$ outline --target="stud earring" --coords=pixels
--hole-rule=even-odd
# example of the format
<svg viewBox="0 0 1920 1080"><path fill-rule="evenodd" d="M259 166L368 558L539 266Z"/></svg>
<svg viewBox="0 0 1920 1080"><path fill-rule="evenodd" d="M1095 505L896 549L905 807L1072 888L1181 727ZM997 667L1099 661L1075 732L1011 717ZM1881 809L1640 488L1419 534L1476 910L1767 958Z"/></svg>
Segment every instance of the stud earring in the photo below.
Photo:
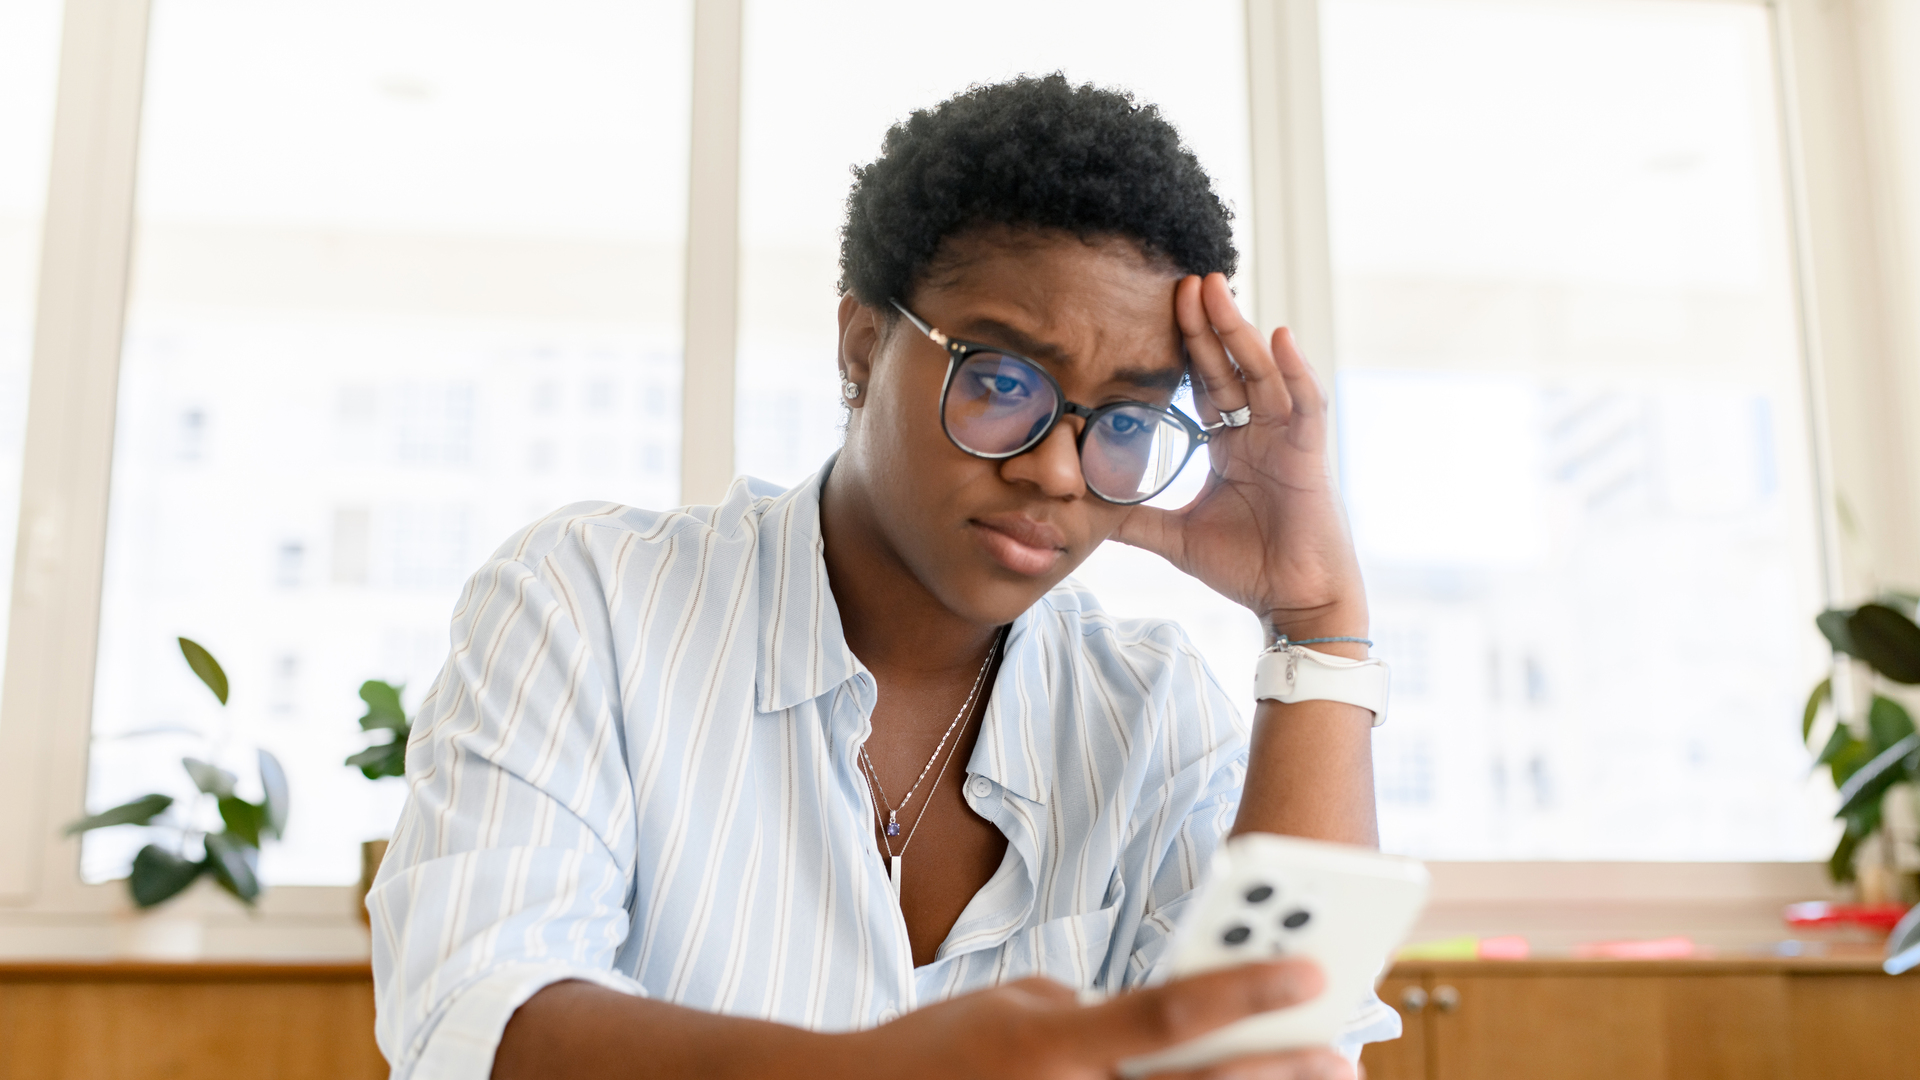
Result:
<svg viewBox="0 0 1920 1080"><path fill-rule="evenodd" d="M860 386L852 381L843 379L843 394L846 399L850 401L858 398L862 391Z"/></svg>

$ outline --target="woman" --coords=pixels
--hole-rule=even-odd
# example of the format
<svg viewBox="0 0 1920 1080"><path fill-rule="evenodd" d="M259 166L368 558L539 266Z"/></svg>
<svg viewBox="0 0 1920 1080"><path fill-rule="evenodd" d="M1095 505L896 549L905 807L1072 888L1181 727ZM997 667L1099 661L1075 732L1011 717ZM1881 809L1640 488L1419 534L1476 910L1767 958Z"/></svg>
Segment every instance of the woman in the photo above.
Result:
<svg viewBox="0 0 1920 1080"><path fill-rule="evenodd" d="M1326 462L1326 401L1284 329L1266 341L1234 308L1229 217L1201 168L1153 108L1054 76L975 88L890 130L880 159L858 172L844 232L838 358L848 413L845 447L813 478L784 493L743 480L720 505L660 513L602 504L569 506L515 536L470 582L454 617L453 650L409 746L410 801L370 901L384 1049L399 1076L1109 1076L1119 1061L1317 991L1313 965L1286 961L1157 984L1175 922L1227 828L1374 843L1368 710L1334 700L1258 701L1250 731L1177 626L1112 618L1066 576L1107 538L1149 549L1259 614L1268 630L1330 656L1365 657L1366 601ZM1348 1059L1324 1048L1235 1062L1217 1075L1351 1076ZM1194 503L1176 513L1144 506L1191 451L1208 455L1214 473ZM1398 1020L1378 1005L1355 1019L1348 1043L1393 1034ZM1199 423L1166 411L1190 375Z"/></svg>

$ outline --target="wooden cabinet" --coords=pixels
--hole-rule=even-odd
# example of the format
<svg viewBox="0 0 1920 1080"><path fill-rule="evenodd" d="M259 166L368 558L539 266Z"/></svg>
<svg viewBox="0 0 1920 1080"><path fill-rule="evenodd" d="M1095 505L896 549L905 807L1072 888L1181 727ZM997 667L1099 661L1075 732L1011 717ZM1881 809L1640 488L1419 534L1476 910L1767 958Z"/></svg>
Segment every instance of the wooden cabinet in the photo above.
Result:
<svg viewBox="0 0 1920 1080"><path fill-rule="evenodd" d="M1903 1033L1920 1029L1920 978L1884 976L1866 962L1718 961L1714 962L1437 962L1400 964L1382 984L1381 997L1400 1011L1407 1034L1401 1040L1368 1047L1362 1058L1370 1080L1920 1080L1920 1052Z"/></svg>
<svg viewBox="0 0 1920 1080"><path fill-rule="evenodd" d="M376 1080L389 1072L373 1041L374 1004L371 974L366 964L309 964L0 963L0 1080L145 1080L151 1078L257 1077L279 1080Z"/></svg>

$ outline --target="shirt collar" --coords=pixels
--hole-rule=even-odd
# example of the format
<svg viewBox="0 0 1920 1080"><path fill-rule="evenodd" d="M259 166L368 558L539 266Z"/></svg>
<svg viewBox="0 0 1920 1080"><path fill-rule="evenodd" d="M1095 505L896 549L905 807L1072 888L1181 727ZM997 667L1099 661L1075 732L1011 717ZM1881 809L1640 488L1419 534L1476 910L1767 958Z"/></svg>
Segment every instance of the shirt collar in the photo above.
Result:
<svg viewBox="0 0 1920 1080"><path fill-rule="evenodd" d="M820 492L837 454L817 473L767 503L758 523L759 662L756 673L756 709L763 713L779 712L822 695L865 670L847 645L842 624L826 573L820 515Z"/></svg>
<svg viewBox="0 0 1920 1080"><path fill-rule="evenodd" d="M1049 639L1045 631L1051 623L1051 612L1044 598L1015 619L1008 632L1004 655L983 717L981 732L969 761L967 772L989 779L1007 791L1035 803L1045 804L1054 762L1054 706L1072 697L1057 693L1053 683L1060 643Z"/></svg>
<svg viewBox="0 0 1920 1080"><path fill-rule="evenodd" d="M820 696L866 670L848 646L827 575L820 518L821 490L837 459L837 452L810 478L771 499L759 519L759 663L756 675L756 709L764 714L781 711ZM1045 632L1058 621L1044 598L1014 620L967 771L1033 803L1045 804L1054 761L1054 705L1072 699L1052 685L1063 665L1057 653L1064 645Z"/></svg>

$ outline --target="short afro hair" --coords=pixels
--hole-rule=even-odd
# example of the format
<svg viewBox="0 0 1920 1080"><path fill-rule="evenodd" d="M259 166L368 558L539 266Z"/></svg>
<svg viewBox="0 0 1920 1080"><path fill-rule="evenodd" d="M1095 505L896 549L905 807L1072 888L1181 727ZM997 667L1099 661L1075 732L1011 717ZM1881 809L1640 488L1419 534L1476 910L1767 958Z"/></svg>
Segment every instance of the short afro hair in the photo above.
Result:
<svg viewBox="0 0 1920 1080"><path fill-rule="evenodd" d="M1164 260L1184 274L1233 273L1238 262L1231 231L1232 213L1214 191L1208 174L1153 104L1138 104L1127 92L1071 84L1059 73L974 87L891 127L876 161L855 170L842 238L839 291L892 315L888 300L907 296L931 271L947 238L985 225L1064 231L1088 240L1119 236L1136 242L1148 257Z"/></svg>

